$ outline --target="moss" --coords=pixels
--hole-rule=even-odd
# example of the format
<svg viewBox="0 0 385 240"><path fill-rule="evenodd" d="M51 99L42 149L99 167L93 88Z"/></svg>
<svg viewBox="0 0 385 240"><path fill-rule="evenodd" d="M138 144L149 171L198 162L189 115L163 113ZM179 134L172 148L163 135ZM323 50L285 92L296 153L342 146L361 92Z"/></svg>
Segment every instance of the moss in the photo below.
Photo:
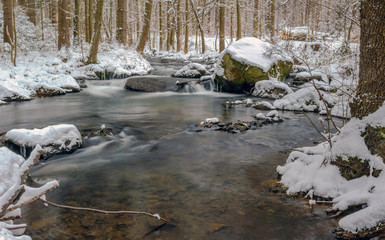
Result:
<svg viewBox="0 0 385 240"><path fill-rule="evenodd" d="M217 86L219 91L241 93L245 92L249 92L254 86L256 82L263 80L268 80L270 76L276 78L282 82L290 72L292 68L293 63L286 61L278 61L278 64L274 64L268 72L264 72L261 68L242 63L232 58L230 54L226 53L222 59L222 67L224 70L224 77L218 76L215 77L214 81Z"/></svg>
<svg viewBox="0 0 385 240"><path fill-rule="evenodd" d="M357 157L348 157L348 160L343 160L342 157L338 157L332 164L337 166L338 167L341 174L345 179L349 180L359 178L363 176L369 176L370 174L370 168L369 161L367 160L363 160ZM378 177L381 172L381 170L374 169L371 176Z"/></svg>
<svg viewBox="0 0 385 240"><path fill-rule="evenodd" d="M366 126L365 131L362 135L364 138L365 143L371 153L371 154L380 156L384 161L385 157L385 127L379 127L375 128L371 126Z"/></svg>

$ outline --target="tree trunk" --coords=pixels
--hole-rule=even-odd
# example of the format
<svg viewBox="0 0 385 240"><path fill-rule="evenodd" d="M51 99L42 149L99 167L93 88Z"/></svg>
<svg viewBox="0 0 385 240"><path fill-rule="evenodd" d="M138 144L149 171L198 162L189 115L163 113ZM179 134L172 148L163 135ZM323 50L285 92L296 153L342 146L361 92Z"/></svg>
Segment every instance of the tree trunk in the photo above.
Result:
<svg viewBox="0 0 385 240"><path fill-rule="evenodd" d="M237 40L241 39L242 38L242 34L241 17L241 13L239 0L236 0L236 4L237 18Z"/></svg>
<svg viewBox="0 0 385 240"><path fill-rule="evenodd" d="M201 23L199 19L199 17L193 2L194 1L190 0L190 4L192 9L197 22L197 26L199 30L201 36L202 52L203 53L205 53L205 41L204 30ZM204 13L201 14L204 15Z"/></svg>
<svg viewBox="0 0 385 240"><path fill-rule="evenodd" d="M116 25L116 37L118 42L124 45L128 44L127 43L127 36L128 38L127 31L128 26L127 19L127 0L118 0L117 8Z"/></svg>
<svg viewBox="0 0 385 240"><path fill-rule="evenodd" d="M36 0L28 0L28 4L27 13L28 16L30 21L36 26L37 25L36 14ZM7 0L10 1L12 0Z"/></svg>
<svg viewBox="0 0 385 240"><path fill-rule="evenodd" d="M275 34L275 0L271 0L271 10L270 27L270 38L272 42L274 42Z"/></svg>
<svg viewBox="0 0 385 240"><path fill-rule="evenodd" d="M221 0L220 4L219 13L219 52L222 52L225 48L225 5L224 0Z"/></svg>
<svg viewBox="0 0 385 240"><path fill-rule="evenodd" d="M258 28L259 20L258 22L259 14L258 16L259 12L258 10L259 8L259 0L254 0L254 11L253 28L253 36L257 38L258 36Z"/></svg>
<svg viewBox="0 0 385 240"><path fill-rule="evenodd" d="M163 50L164 40L164 36L163 15L162 10L163 12L162 5L162 1L159 1L159 49L162 50Z"/></svg>
<svg viewBox="0 0 385 240"><path fill-rule="evenodd" d="M149 31L151 22L152 6L153 1L151 0L147 0L145 7L144 24L142 28L142 31L136 51L142 54L147 41L149 36Z"/></svg>
<svg viewBox="0 0 385 240"><path fill-rule="evenodd" d="M77 44L79 42L80 18L80 0L74 0L74 9L73 26L73 32L74 44Z"/></svg>
<svg viewBox="0 0 385 240"><path fill-rule="evenodd" d="M54 25L58 23L58 2L55 0L51 0L49 5L50 9L50 19L52 23L53 25L54 23Z"/></svg>
<svg viewBox="0 0 385 240"><path fill-rule="evenodd" d="M93 15L94 9L94 0L86 0L85 9L86 15L85 13L86 23L86 42L91 43L93 33L94 21L94 13Z"/></svg>
<svg viewBox="0 0 385 240"><path fill-rule="evenodd" d="M166 49L168 51L170 51L171 45L171 15L170 11L171 7L171 2L169 1L167 1L167 9L166 7L167 15L166 19L167 33L167 41L166 46L167 44Z"/></svg>
<svg viewBox="0 0 385 240"><path fill-rule="evenodd" d="M188 50L189 46L188 47L189 39L189 25L188 27L189 19L189 1L187 0L185 2L185 36L184 49L184 53L188 54Z"/></svg>
<svg viewBox="0 0 385 240"><path fill-rule="evenodd" d="M70 47L70 25L68 19L69 18L70 18L69 14L70 10L70 0L59 0L59 4L58 7L59 11L58 30L58 47L59 51L62 47Z"/></svg>
<svg viewBox="0 0 385 240"><path fill-rule="evenodd" d="M101 34L101 28L103 17L103 10L104 0L98 0L97 5L95 17L94 33L92 37L92 43L88 58L86 64L96 64L97 62L97 56Z"/></svg>
<svg viewBox="0 0 385 240"><path fill-rule="evenodd" d="M11 0L3 0L3 9L4 19L4 23L3 28L4 26L3 34L3 38L5 43L9 43L11 46L13 43L13 38L14 40L13 31L13 4Z"/></svg>
<svg viewBox="0 0 385 240"><path fill-rule="evenodd" d="M177 16L176 21L176 50L177 52L181 51L181 28L182 30L181 10L180 11L181 0L177 0L176 7L176 12Z"/></svg>
<svg viewBox="0 0 385 240"><path fill-rule="evenodd" d="M351 113L352 117L362 118L376 111L385 102L385 70L384 66L385 52L385 1L373 0L361 0L361 22L360 26L361 30L360 41L359 83L356 91L356 95L351 106Z"/></svg>
<svg viewBox="0 0 385 240"><path fill-rule="evenodd" d="M234 36L233 35L234 31L233 28L233 18L234 12L233 7L234 9L233 4L233 0L230 0L230 12L231 10L230 15L230 41L232 44Z"/></svg>

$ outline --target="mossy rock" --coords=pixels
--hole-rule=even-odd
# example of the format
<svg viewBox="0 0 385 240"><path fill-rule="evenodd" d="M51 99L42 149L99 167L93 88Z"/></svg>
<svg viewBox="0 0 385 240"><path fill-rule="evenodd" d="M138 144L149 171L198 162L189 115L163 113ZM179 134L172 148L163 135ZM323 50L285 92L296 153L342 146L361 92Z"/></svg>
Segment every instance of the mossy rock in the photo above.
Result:
<svg viewBox="0 0 385 240"><path fill-rule="evenodd" d="M369 176L370 174L370 168L369 161L367 160L363 160L357 157L350 157L349 156L347 160L345 160L344 161L342 157L337 157L337 159L330 164L335 165L339 168L340 173L345 179L350 180L362 177L363 176ZM378 177L381 171L382 170L377 170L375 168L371 176Z"/></svg>
<svg viewBox="0 0 385 240"><path fill-rule="evenodd" d="M237 61L238 60L233 59L229 53L226 53L222 59L221 65L224 70L224 76L220 76L216 75L214 81L217 86L219 91L228 92L238 93L242 93L246 92L249 93L254 86L256 82L263 80L267 80L271 77L276 78L282 82L289 74L293 65L293 63L289 61L278 61L278 63L273 65L266 73L261 68Z"/></svg>
<svg viewBox="0 0 385 240"><path fill-rule="evenodd" d="M106 68L104 71L96 71L95 74L99 80L105 80L112 79L114 76L114 72L110 71L109 72Z"/></svg>
<svg viewBox="0 0 385 240"><path fill-rule="evenodd" d="M379 127L375 128L371 126L367 126L364 133L362 135L364 138L365 143L371 153L371 154L380 156L383 160L385 163L385 127Z"/></svg>
<svg viewBox="0 0 385 240"><path fill-rule="evenodd" d="M66 92L62 90L46 88L42 87L39 88L35 90L36 94L36 96L53 96L62 95L66 94Z"/></svg>

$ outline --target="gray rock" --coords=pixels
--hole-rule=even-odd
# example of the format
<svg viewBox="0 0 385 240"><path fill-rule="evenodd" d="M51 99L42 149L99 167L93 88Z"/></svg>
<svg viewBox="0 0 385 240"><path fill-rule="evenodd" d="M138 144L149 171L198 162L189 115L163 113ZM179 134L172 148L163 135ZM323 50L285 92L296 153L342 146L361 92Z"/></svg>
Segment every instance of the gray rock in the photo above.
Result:
<svg viewBox="0 0 385 240"><path fill-rule="evenodd" d="M166 91L167 89L167 83L165 79L161 77L153 76L135 76L127 79L125 86L125 89L133 91L146 92L159 92Z"/></svg>

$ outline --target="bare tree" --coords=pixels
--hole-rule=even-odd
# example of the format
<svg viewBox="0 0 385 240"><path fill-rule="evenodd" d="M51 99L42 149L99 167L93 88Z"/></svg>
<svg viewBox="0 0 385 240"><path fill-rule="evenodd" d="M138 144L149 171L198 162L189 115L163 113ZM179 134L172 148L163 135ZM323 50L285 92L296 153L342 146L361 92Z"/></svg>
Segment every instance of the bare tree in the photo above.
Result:
<svg viewBox="0 0 385 240"><path fill-rule="evenodd" d="M71 17L69 16L70 10L70 0L59 0L59 2L58 6L59 12L58 17L59 15L58 26L58 47L59 51L62 47L70 47L70 25L68 19Z"/></svg>
<svg viewBox="0 0 385 240"><path fill-rule="evenodd" d="M116 37L118 41L119 42L124 45L128 44L127 43L127 39L128 35L127 30L128 26L127 19L128 21L127 12L127 0L118 0L117 8L116 27Z"/></svg>
<svg viewBox="0 0 385 240"><path fill-rule="evenodd" d="M140 37L139 42L136 49L139 53L143 53L143 51L149 36L149 31L151 22L152 6L153 1L151 0L147 0L145 7L144 24L142 28L142 32Z"/></svg>
<svg viewBox="0 0 385 240"><path fill-rule="evenodd" d="M241 39L242 37L242 31L241 14L241 9L240 5L239 0L236 0L236 4L237 20L237 40Z"/></svg>
<svg viewBox="0 0 385 240"><path fill-rule="evenodd" d="M92 37L91 47L87 60L86 64L93 64L97 63L97 54L98 52L101 35L101 28L103 16L103 10L104 0L98 0L97 5L95 17L94 33Z"/></svg>
<svg viewBox="0 0 385 240"><path fill-rule="evenodd" d="M225 5L224 0L222 0L220 1L219 16L219 52L222 52L225 48Z"/></svg>

